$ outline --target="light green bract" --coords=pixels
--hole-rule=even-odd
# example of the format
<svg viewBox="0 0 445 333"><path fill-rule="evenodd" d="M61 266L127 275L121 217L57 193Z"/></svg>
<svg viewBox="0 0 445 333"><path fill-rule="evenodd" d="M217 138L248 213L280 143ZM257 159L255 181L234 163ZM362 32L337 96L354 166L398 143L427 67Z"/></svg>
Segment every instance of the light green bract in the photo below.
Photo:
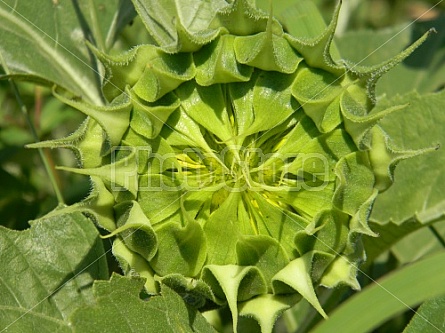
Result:
<svg viewBox="0 0 445 333"><path fill-rule="evenodd" d="M317 297L316 288L346 285L358 290L357 267L365 258L361 235L377 236L368 228L367 219L376 196L392 184L395 162L418 153L396 151L376 122L389 113L401 109L404 105L373 113L374 87L380 76L409 55L426 36L395 58L375 68L366 68L333 59L330 50L340 5L323 33L315 38L294 37L285 32L278 20L258 10L247 0L162 2L137 0L133 3L157 45L141 45L120 56L110 56L94 51L107 69L102 91L110 104L100 107L88 105L57 90L53 92L63 101L90 116L80 129L70 137L34 146L68 147L76 152L82 168L67 170L91 176L94 190L84 202L64 209L81 210L91 216L114 237L113 252L126 274L144 277L146 292L156 295L163 283L175 290L190 304L204 310L227 305L232 313L235 332L239 315L257 319L263 332L271 332L277 316L304 297L321 315L326 316Z"/></svg>

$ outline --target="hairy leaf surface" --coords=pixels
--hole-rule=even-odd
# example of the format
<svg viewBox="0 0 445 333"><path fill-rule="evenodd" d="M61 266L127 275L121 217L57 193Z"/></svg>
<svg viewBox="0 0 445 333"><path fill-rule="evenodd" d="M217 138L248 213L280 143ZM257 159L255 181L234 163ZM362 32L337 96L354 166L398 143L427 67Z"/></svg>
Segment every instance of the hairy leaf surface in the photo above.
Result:
<svg viewBox="0 0 445 333"><path fill-rule="evenodd" d="M82 308L75 312L72 319L72 324L75 332L90 333L100 332L119 333L123 332L134 333L139 332L143 333L168 332L185 332L210 333L215 331L195 309L186 305L179 295L166 286L162 286L162 296L156 296L144 301L139 296L144 284L143 279L127 278L114 274L110 281L96 281L93 287L96 301L96 305Z"/></svg>
<svg viewBox="0 0 445 333"><path fill-rule="evenodd" d="M105 2L95 0L89 1L20 1L6 0L0 2L0 64L5 65L5 72L23 78L54 83L97 104L102 104L99 77L99 70L96 61L86 46L86 40L96 45L100 48L108 48L114 40L116 34L135 12L131 11L132 5L127 1L114 0Z"/></svg>
<svg viewBox="0 0 445 333"><path fill-rule="evenodd" d="M445 203L443 192L445 185L445 176L443 169L445 162L445 151L443 147L445 143L443 134L445 130L445 117L443 111L445 104L445 92L421 96L413 93L402 97L396 97L390 102L409 103L407 108L399 112L393 113L381 121L382 126L392 139L396 147L404 148L408 147L419 149L438 146L438 150L401 162L395 174L395 185L380 195L377 199L371 216L372 220L380 222L392 221L399 224L413 217L425 223L441 217L445 212Z"/></svg>
<svg viewBox="0 0 445 333"><path fill-rule="evenodd" d="M104 279L109 275L102 242L98 236L97 230L91 222L80 213L73 213L44 218L33 222L30 229L23 231L13 231L0 226L0 259L2 266L0 273L0 330L7 329L7 332L70 332L67 319L78 306L90 304L94 301L90 287L95 279Z"/></svg>

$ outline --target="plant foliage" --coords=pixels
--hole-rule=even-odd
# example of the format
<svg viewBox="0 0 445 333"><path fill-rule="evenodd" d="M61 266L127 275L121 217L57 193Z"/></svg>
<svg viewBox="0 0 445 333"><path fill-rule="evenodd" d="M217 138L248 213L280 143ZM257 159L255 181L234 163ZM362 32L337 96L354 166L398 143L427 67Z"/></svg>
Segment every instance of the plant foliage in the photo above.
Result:
<svg viewBox="0 0 445 333"><path fill-rule="evenodd" d="M363 26L353 19L364 16L359 1L324 9L322 1L294 0L276 2L241 0L184 0L42 1L0 0L0 101L2 125L0 129L0 174L3 181L0 202L5 227L0 227L0 330L7 332L175 332L254 331L269 332L329 332L336 331L365 332L375 329L410 332L439 330L443 311L444 201L443 146L444 69L443 15L437 7L431 20L399 25L383 31L348 30L347 26ZM39 152L43 167L30 168L30 158L22 151L25 144ZM59 203L55 209L48 192L45 171L48 175ZM76 160L56 150L51 155L43 148L69 148ZM80 120L74 108L86 117L75 132L66 135ZM85 193L84 175L90 181L90 191ZM30 229L23 230L27 219L32 219ZM23 207L31 207L33 212L19 213ZM22 81L45 86L37 88Z"/></svg>

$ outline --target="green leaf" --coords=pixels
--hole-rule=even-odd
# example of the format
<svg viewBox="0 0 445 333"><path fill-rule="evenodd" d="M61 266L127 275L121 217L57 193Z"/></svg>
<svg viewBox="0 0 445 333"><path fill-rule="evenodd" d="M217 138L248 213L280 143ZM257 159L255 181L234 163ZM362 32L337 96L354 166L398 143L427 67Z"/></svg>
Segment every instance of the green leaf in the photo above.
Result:
<svg viewBox="0 0 445 333"><path fill-rule="evenodd" d="M404 333L415 333L419 332L426 333L436 333L443 329L445 320L445 295L437 298L429 300L423 303L421 307L417 311L415 315L410 322L403 332Z"/></svg>
<svg viewBox="0 0 445 333"><path fill-rule="evenodd" d="M423 228L408 235L401 240L392 247L391 251L400 264L403 265L414 261L429 254L443 250L444 246L442 240L437 237L444 239L445 233L445 222L443 219L432 224L423 225Z"/></svg>
<svg viewBox="0 0 445 333"><path fill-rule="evenodd" d="M415 220L408 220L403 223L397 224L391 222L383 224L370 222L369 225L371 230L380 236L374 237L366 236L363 238L364 246L366 250L367 260L365 265L370 265L379 255L388 250L403 238L426 226L426 225Z"/></svg>
<svg viewBox="0 0 445 333"><path fill-rule="evenodd" d="M131 2L131 0L113 0L105 2L98 0L90 0L86 1L74 1L73 5L78 16L78 20L82 28L85 32L89 41L91 42L103 51L110 49L121 31L134 17L136 14L134 7ZM54 0L53 3L60 3L60 0Z"/></svg>
<svg viewBox="0 0 445 333"><path fill-rule="evenodd" d="M425 32L434 27L438 32L434 34L408 58L380 79L377 88L377 95L385 94L392 97L398 93L402 94L415 90L421 93L433 92L445 85L445 68L443 64L445 57L445 22L440 15L436 20L430 21L417 20L406 24L379 31L352 31L346 33L335 41L343 58L365 65L374 65L382 62L396 55L420 37Z"/></svg>
<svg viewBox="0 0 445 333"><path fill-rule="evenodd" d="M216 332L196 310L186 305L179 295L165 285L162 285L162 296L154 296L146 300L141 299L140 294L144 283L143 279L127 278L114 274L109 281L95 281L93 288L96 301L95 306L89 306L78 309L70 319L75 332L90 333L102 332L115 333L129 332L134 333L169 332L173 333L180 332Z"/></svg>
<svg viewBox="0 0 445 333"><path fill-rule="evenodd" d="M188 0L179 2L172 0L157 0L151 1L133 0L136 9L151 36L152 36L159 46L170 53L175 52L179 50L184 51L196 50L197 46L208 42L214 38L216 30L209 29L210 24L216 13L220 9L228 5L224 0L208 1L204 1Z"/></svg>
<svg viewBox="0 0 445 333"><path fill-rule="evenodd" d="M292 35L298 37L311 38L315 38L320 36L326 28L326 24L321 14L312 0L301 0L297 1L291 0L273 1L272 8L274 16L278 18ZM270 7L270 0L257 0L257 6L263 10L268 11Z"/></svg>
<svg viewBox="0 0 445 333"><path fill-rule="evenodd" d="M83 12L87 13L90 15L85 15L88 22L91 22L92 32L96 39L96 43L103 51L108 50L112 47L114 43L123 29L137 14L131 1L132 0L113 0L105 2L95 0L91 1L80 1L79 6Z"/></svg>
<svg viewBox="0 0 445 333"><path fill-rule="evenodd" d="M95 0L85 1L18 1L9 0L0 2L0 62L7 68L6 73L27 79L41 80L54 83L98 105L102 104L98 71L95 60L85 44L86 40L103 47L114 39L116 34L131 15L116 11L120 1L116 0L104 2Z"/></svg>
<svg viewBox="0 0 445 333"><path fill-rule="evenodd" d="M0 259L2 266L0 273L0 329L10 332L36 332L37 326L39 332L71 332L67 319L78 306L90 305L94 302L90 287L94 280L107 278L108 270L102 243L94 226L89 220L80 213L58 215L48 218L44 218L31 222L31 228L20 232L0 227Z"/></svg>
<svg viewBox="0 0 445 333"><path fill-rule="evenodd" d="M323 322L310 332L313 333L327 333L336 332L340 326L343 333L353 333L370 332L388 319L395 315L413 307L425 300L434 297L445 294L445 285L443 282L443 277L445 273L445 267L443 263L445 259L445 252L442 252L405 267L352 297L335 310L330 316L328 320Z"/></svg>
<svg viewBox="0 0 445 333"><path fill-rule="evenodd" d="M375 222L383 223L390 221L399 224L413 217L424 223L440 218L445 213L445 199L443 189L445 185L445 175L442 170L445 162L445 151L442 147L436 152L432 152L400 162L395 173L395 184L385 192L380 194L375 203L371 218ZM381 126L389 135L396 147L413 149L422 149L439 145L444 146L445 117L443 111L445 104L445 92L422 96L412 93L402 97L398 96L388 101L382 101L379 107L385 108L385 104L402 104L409 103L408 107L401 111L390 114L380 122Z"/></svg>

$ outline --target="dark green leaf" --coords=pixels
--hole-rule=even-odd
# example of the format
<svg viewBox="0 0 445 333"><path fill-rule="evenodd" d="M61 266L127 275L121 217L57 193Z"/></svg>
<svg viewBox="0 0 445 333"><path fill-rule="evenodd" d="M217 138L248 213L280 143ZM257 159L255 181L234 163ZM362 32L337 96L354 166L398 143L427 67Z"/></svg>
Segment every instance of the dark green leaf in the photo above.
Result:
<svg viewBox="0 0 445 333"><path fill-rule="evenodd" d="M0 330L7 329L8 332L18 333L29 332L71 332L67 319L76 308L83 305L92 304L93 298L91 287L94 279L103 279L107 277L108 271L102 243L94 226L89 220L80 213L57 215L34 221L30 229L23 231L13 231L0 226L0 259L2 266L0 273Z"/></svg>
<svg viewBox="0 0 445 333"><path fill-rule="evenodd" d="M154 296L147 300L142 300L139 296L144 284L143 279L135 279L122 277L118 275L113 275L110 281L96 281L93 288L97 303L96 305L82 308L75 312L72 318L72 324L74 332L91 333L103 332L114 333L134 333L169 332L173 333L180 332L216 332L196 310L186 305L179 295L165 285L162 286L162 296Z"/></svg>
<svg viewBox="0 0 445 333"><path fill-rule="evenodd" d="M433 92L445 85L445 66L443 66L445 59L445 19L441 16L432 21L416 21L412 23L398 26L379 31L353 31L345 34L336 40L338 47L343 58L353 61L362 65L374 65L382 62L396 55L415 41L431 28L435 28L439 33L433 35L408 58L384 76L377 85L377 95L385 94L390 97L398 93L402 94L416 90L421 93Z"/></svg>
<svg viewBox="0 0 445 333"><path fill-rule="evenodd" d="M370 223L370 227L375 233L379 235L378 237L365 236L363 240L367 255L366 265L372 264L375 259L384 252L389 249L402 239L420 229L425 227L426 225L415 220L409 220L401 224L395 224L391 222L385 224L375 223Z"/></svg>
<svg viewBox="0 0 445 333"><path fill-rule="evenodd" d="M443 240L445 236L445 220L441 219L433 224L419 230L405 237L394 246L392 247L391 251L397 259L399 263L403 265L417 260L422 257L444 249Z"/></svg>
<svg viewBox="0 0 445 333"><path fill-rule="evenodd" d="M310 332L313 333L327 333L336 332L340 327L342 333L360 333L369 332L393 316L405 310L411 309L423 301L432 297L443 295L445 292L445 285L443 282L443 277L445 273L445 267L443 263L445 259L445 251L405 267L352 297L335 310L330 316L328 320L323 322Z"/></svg>
<svg viewBox="0 0 445 333"><path fill-rule="evenodd" d="M371 218L374 221L382 223L389 221L399 224L413 217L424 223L430 222L442 216L445 212L445 199L444 195L445 181L445 175L443 168L445 161L444 137L445 127L445 92L421 96L414 94L396 97L387 102L394 105L399 104L409 103L409 106L401 111L393 113L382 120L381 125L393 141L395 146L404 149L422 149L439 145L443 146L437 151L431 152L400 162L395 172L395 184L385 192L379 195L375 203Z"/></svg>
<svg viewBox="0 0 445 333"><path fill-rule="evenodd" d="M45 1L18 1L9 0L0 2L0 61L5 67L5 72L26 79L36 79L55 83L88 100L97 104L102 104L100 89L99 74L95 59L89 51L85 43L86 39L100 48L109 47L116 34L131 15L115 12L119 5L123 7L122 1L116 0L104 2L96 0L86 1L63 1L59 0Z"/></svg>
<svg viewBox="0 0 445 333"><path fill-rule="evenodd" d="M426 301L418 310L416 314L412 319L408 326L404 329L403 333L416 333L420 332L425 333L435 333L439 332L444 329L445 317L445 295L437 298Z"/></svg>

